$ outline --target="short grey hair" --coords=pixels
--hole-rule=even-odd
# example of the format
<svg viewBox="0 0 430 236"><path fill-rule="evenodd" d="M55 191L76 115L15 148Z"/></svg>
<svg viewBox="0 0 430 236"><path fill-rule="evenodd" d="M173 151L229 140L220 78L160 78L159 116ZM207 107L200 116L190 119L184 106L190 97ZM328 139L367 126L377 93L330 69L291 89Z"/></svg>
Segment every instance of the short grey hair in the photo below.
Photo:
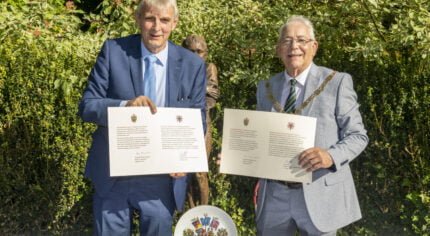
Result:
<svg viewBox="0 0 430 236"><path fill-rule="evenodd" d="M179 13L176 0L141 0L137 8L135 13L136 19L140 19L140 18L142 15L145 8L150 6L158 8L165 7L169 7L169 6L173 7L174 11L174 15L175 19L178 19L179 15Z"/></svg>
<svg viewBox="0 0 430 236"><path fill-rule="evenodd" d="M293 15L287 19L286 23L283 24L279 30L279 37L278 41L279 43L282 39L283 40L284 33L285 31L291 23L298 22L303 23L308 29L310 35L310 39L315 40L315 36L314 29L312 22L307 18L301 15Z"/></svg>

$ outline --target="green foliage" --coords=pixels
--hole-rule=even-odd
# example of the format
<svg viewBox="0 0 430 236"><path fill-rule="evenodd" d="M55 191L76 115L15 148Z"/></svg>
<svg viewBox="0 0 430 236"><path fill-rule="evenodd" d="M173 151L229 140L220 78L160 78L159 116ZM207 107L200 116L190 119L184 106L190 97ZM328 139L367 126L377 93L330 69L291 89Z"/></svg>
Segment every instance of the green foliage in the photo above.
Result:
<svg viewBox="0 0 430 236"><path fill-rule="evenodd" d="M350 63L343 63L341 68L353 72L362 103L362 109L371 142L360 163L354 163L354 167L359 170L356 174L358 181L360 197L365 214L364 220L359 223L370 228L379 228L377 232L405 233L423 235L429 235L428 217L430 209L427 199L430 195L429 132L429 109L430 101L429 93L430 61L427 55L430 51L430 18L428 2L420 1L396 2L389 1L379 4L361 3L362 10L372 21L353 31L348 31L360 39L347 48ZM422 196L423 201L412 201L413 196ZM364 17L357 20L364 21ZM378 196L368 195L374 193Z"/></svg>
<svg viewBox="0 0 430 236"><path fill-rule="evenodd" d="M256 83L283 69L275 55L274 50L279 28L291 14L302 14L312 19L320 46L315 63L352 74L359 97L363 118L371 141L365 152L352 164L364 219L340 231L340 235L430 235L430 146L429 142L430 126L430 2L423 0L343 0L297 1L263 0L178 0L180 19L178 27L172 34L172 40L178 44L190 33L204 35L209 47L209 60L218 66L221 91L221 97L212 112L214 147L210 164L211 203L225 210L233 217L241 235L255 235L254 212L252 201L252 192L256 179L218 174L214 159L221 147L223 108L254 109ZM78 10L69 10L59 1L21 1L0 2L0 55L0 176L0 198L5 205L0 210L0 233L45 232L56 234L71 230L82 231L90 227L90 189L83 179L82 172L93 127L82 123L76 116L77 104L90 68L93 63L102 39L122 36L137 32L133 16L136 0L102 1L97 13L86 14ZM87 32L82 32L82 23L78 16L91 24Z"/></svg>
<svg viewBox="0 0 430 236"><path fill-rule="evenodd" d="M82 175L91 133L92 126L82 124L77 115L77 106L90 66L93 62L98 42L93 35L78 34L79 20L65 10L54 9L45 3L24 5L18 8L2 3L0 5L2 22L7 22L0 26L0 131L0 167L2 171L0 175L0 199L3 204L0 211L0 233L7 234L44 232L57 233L69 230L83 232L88 229L90 213L89 196L90 190Z"/></svg>
<svg viewBox="0 0 430 236"><path fill-rule="evenodd" d="M90 27L89 31L97 34L102 35L106 38L122 37L134 33L138 33L138 28L136 27L134 15L137 6L138 0L119 0L111 1L105 0L98 6L97 10L101 12L97 13L99 14L91 13L83 18L90 22Z"/></svg>
<svg viewBox="0 0 430 236"><path fill-rule="evenodd" d="M6 2L0 3L0 8L1 12L0 17L1 22L3 22L0 26L0 40L3 40L7 37L14 37L18 38L22 36L29 37L32 35L38 38L39 36L46 37L69 38L76 36L76 31L80 25L80 19L73 14L81 13L81 11L73 10L68 10L65 6L56 7L44 1L32 2L13 5Z"/></svg>

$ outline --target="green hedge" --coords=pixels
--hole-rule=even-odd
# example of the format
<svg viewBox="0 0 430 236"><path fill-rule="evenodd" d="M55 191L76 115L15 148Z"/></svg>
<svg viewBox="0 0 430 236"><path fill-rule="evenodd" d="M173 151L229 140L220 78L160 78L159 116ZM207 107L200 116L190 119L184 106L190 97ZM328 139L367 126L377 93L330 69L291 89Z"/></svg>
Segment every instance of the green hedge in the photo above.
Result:
<svg viewBox="0 0 430 236"><path fill-rule="evenodd" d="M352 163L363 214L362 220L342 230L340 235L430 235L430 146L429 142L430 126L430 3L423 0L339 1L205 0L178 0L181 16L177 30L171 35L174 42L179 43L188 34L195 33L203 35L208 41L210 60L218 66L221 91L221 96L213 112L214 157L220 151L223 108L255 109L255 83L281 70L282 66L274 54L277 31L287 17L293 14L302 14L313 19L320 46L315 63L352 73L358 94L365 125L369 132L370 144L364 153ZM27 233L62 234L69 232L91 233L91 185L82 178L93 126L84 123L76 116L77 106L89 72L103 39L136 32L131 12L137 1L132 0L114 1L104 0L96 15L65 8L58 0L23 1L0 3L0 53L0 199L3 204L0 210L0 233L17 234ZM252 178L220 175L212 158L210 162L211 204L221 207L231 214L242 235L254 235L255 231L252 201L252 189L256 180Z"/></svg>
<svg viewBox="0 0 430 236"><path fill-rule="evenodd" d="M60 232L64 230L88 230L90 211L89 199L91 190L82 175L93 126L83 124L77 116L77 105L90 68L94 60L99 41L93 35L77 34L75 22L79 22L75 17L50 14L58 14L57 10L44 4L30 5L18 10L1 3L1 21L8 24L1 27L0 66L0 186L0 197L2 204L0 212L0 233L35 232ZM49 28L40 28L41 23L50 24Z"/></svg>

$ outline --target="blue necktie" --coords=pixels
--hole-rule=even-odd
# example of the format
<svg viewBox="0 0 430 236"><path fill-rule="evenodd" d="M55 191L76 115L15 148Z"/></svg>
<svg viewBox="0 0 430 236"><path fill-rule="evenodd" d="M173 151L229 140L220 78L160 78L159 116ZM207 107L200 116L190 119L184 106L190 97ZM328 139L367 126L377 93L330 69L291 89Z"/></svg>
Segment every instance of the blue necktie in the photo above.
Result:
<svg viewBox="0 0 430 236"><path fill-rule="evenodd" d="M154 65L157 60L157 58L153 55L149 55L144 58L145 64L144 85L144 95L148 97L155 103L156 103L156 90L155 86L156 82L155 72Z"/></svg>
<svg viewBox="0 0 430 236"><path fill-rule="evenodd" d="M284 111L287 113L294 113L295 109L296 97L296 93L295 86L297 82L297 80L295 79L291 79L290 82L291 85L289 94L284 107Z"/></svg>

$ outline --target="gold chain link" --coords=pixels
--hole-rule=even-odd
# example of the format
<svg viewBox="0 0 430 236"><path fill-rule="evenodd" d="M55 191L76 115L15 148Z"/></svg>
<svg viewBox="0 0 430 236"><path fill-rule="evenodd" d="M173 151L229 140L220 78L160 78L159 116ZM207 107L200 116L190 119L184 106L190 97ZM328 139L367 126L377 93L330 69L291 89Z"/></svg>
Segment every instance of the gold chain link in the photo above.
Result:
<svg viewBox="0 0 430 236"><path fill-rule="evenodd" d="M316 97L322 92L327 84L334 76L336 72L337 71L333 71L323 82L300 106L300 107L295 110L294 114L300 114L305 107ZM271 85L269 81L267 81L265 85L267 93L267 98L272 102L274 109L278 112L283 112L283 109L279 102L276 100L272 92Z"/></svg>

